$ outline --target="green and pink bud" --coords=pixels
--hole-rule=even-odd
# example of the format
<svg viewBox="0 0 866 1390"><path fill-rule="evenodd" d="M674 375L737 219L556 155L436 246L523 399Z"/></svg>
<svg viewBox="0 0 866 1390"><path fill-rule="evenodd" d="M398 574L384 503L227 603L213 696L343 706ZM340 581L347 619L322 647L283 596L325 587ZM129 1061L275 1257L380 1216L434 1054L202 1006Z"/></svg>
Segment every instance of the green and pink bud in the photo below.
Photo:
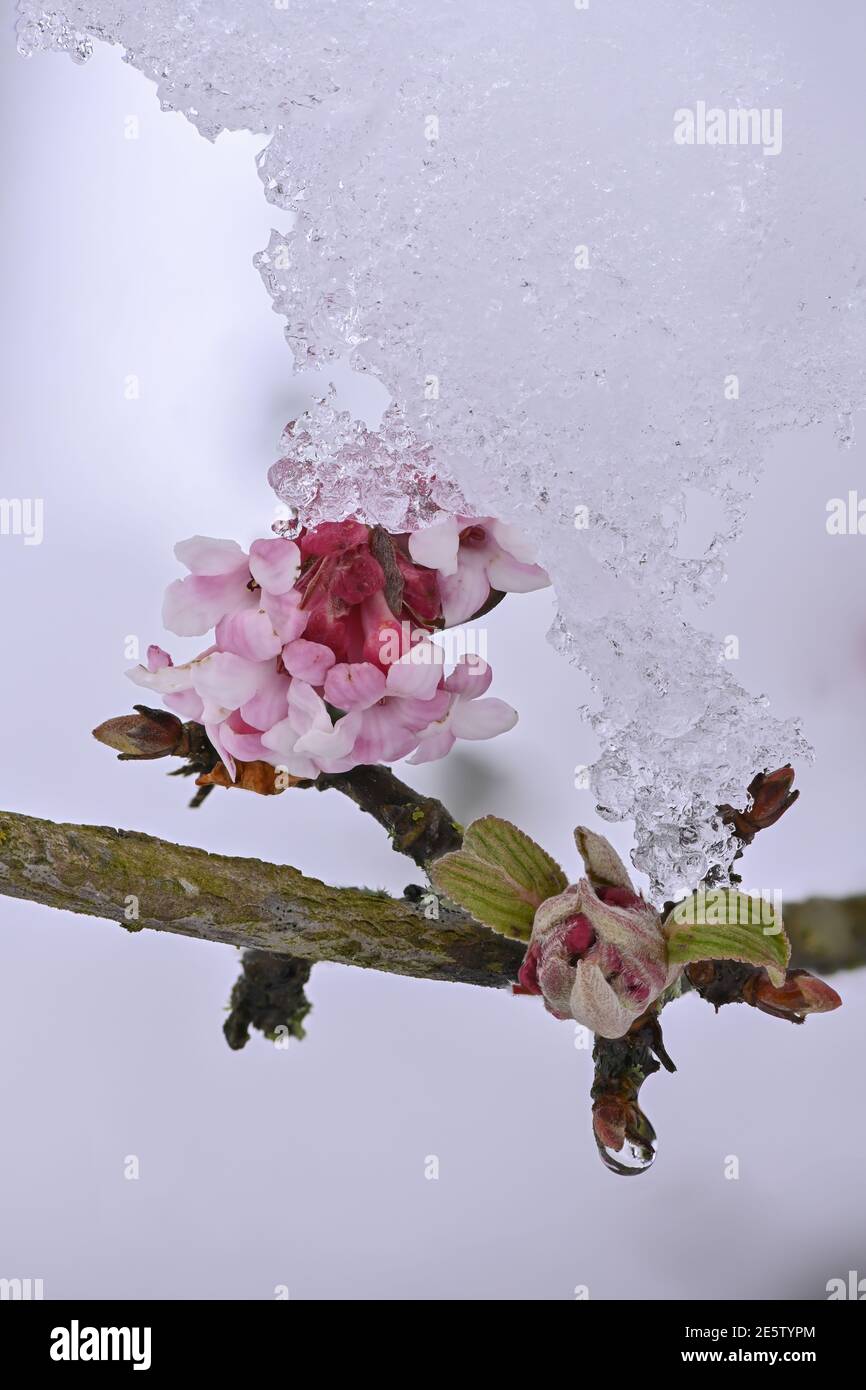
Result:
<svg viewBox="0 0 866 1390"><path fill-rule="evenodd" d="M621 1037L679 975L681 966L669 966L660 915L636 891L618 855L604 838L579 827L575 837L585 861L588 876L542 903L536 911L529 948L518 978L524 991L541 994L549 1011L559 1018L571 1018L604 1038Z"/></svg>

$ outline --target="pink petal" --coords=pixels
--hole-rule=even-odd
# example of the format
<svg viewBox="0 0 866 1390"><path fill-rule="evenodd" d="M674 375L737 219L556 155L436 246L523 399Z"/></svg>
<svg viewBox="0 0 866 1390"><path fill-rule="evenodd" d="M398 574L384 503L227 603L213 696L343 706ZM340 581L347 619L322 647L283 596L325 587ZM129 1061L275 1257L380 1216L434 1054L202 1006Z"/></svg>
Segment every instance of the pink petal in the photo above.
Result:
<svg viewBox="0 0 866 1390"><path fill-rule="evenodd" d="M423 739L414 753L405 760L410 764L416 765L431 761L437 760L447 755L456 742L455 736L448 728L439 733Z"/></svg>
<svg viewBox="0 0 866 1390"><path fill-rule="evenodd" d="M277 765L285 764L293 753L298 735L287 716L262 733L262 746L271 752L264 755L265 759Z"/></svg>
<svg viewBox="0 0 866 1390"><path fill-rule="evenodd" d="M386 679L384 673L370 662L343 664L334 665L327 673L324 683L325 697L330 704L341 710L366 710L382 698L386 689Z"/></svg>
<svg viewBox="0 0 866 1390"><path fill-rule="evenodd" d="M285 645L282 652L283 662L290 675L307 682L313 686L320 686L324 683L327 672L335 665L335 656L331 649L325 645L300 638Z"/></svg>
<svg viewBox="0 0 866 1390"><path fill-rule="evenodd" d="M446 689L440 688L430 700L424 700L409 698L392 699L388 703L394 706L400 720L407 729L425 735L427 731L434 732L435 726L443 724L455 699Z"/></svg>
<svg viewBox="0 0 866 1390"><path fill-rule="evenodd" d="M458 738L473 740L482 740L496 736L513 728L518 720L517 712L502 700L493 697L477 700L457 699L451 714L451 729Z"/></svg>
<svg viewBox="0 0 866 1390"><path fill-rule="evenodd" d="M500 551L487 563L487 577L491 586L495 589L506 592L529 592L550 586L550 580L545 570L539 566L520 562L504 551Z"/></svg>
<svg viewBox="0 0 866 1390"><path fill-rule="evenodd" d="M292 727L299 736L309 732L312 727L331 729L331 720L323 700L309 684L299 679L291 679L288 700L288 717Z"/></svg>
<svg viewBox="0 0 866 1390"><path fill-rule="evenodd" d="M360 711L355 711L350 714L345 715L327 728L315 727L298 739L295 750L301 754L306 754L315 760L344 758L352 751L356 736L360 728L362 716Z"/></svg>
<svg viewBox="0 0 866 1390"><path fill-rule="evenodd" d="M300 552L297 545L290 540L273 538L256 540L250 548L249 568L253 577L263 590L278 595L288 592L293 586L298 576L300 568Z"/></svg>
<svg viewBox="0 0 866 1390"><path fill-rule="evenodd" d="M461 547L457 573L441 580L440 585L442 595L443 611L446 626L453 626L469 619L483 606L489 596L490 586L486 572L487 558L483 551L474 551Z"/></svg>
<svg viewBox="0 0 866 1390"><path fill-rule="evenodd" d="M271 619L262 608L247 608L225 617L218 623L215 634L217 644L221 649L253 661L264 661L279 655L282 649L282 641L274 629Z"/></svg>
<svg viewBox="0 0 866 1390"><path fill-rule="evenodd" d="M283 594L276 594L266 591L260 595L261 603L268 615L273 626L283 643L288 643L297 639L305 630L308 620L308 612L301 608L302 595L292 589Z"/></svg>
<svg viewBox="0 0 866 1390"><path fill-rule="evenodd" d="M267 749L263 745L261 732L239 733L232 729L228 721L221 725L220 733L223 749L236 759L245 762L261 760L266 760Z"/></svg>
<svg viewBox="0 0 866 1390"><path fill-rule="evenodd" d="M215 626L221 618L243 604L246 593L246 569L215 576L191 575L184 579L175 581L167 588L162 609L163 624L169 630L183 636L202 635Z"/></svg>
<svg viewBox="0 0 866 1390"><path fill-rule="evenodd" d="M197 722L202 721L204 707L201 698L191 689L187 691L164 695L164 703L167 708L185 720Z"/></svg>
<svg viewBox="0 0 866 1390"><path fill-rule="evenodd" d="M485 694L492 681L492 669L484 660L476 655L470 654L461 657L456 664L454 670L445 682L445 687L449 692L463 696L469 700Z"/></svg>
<svg viewBox="0 0 866 1390"><path fill-rule="evenodd" d="M415 644L397 661L390 665L387 673L386 686L389 695L426 700L432 699L440 684L444 659L443 649L431 641L423 641Z"/></svg>
<svg viewBox="0 0 866 1390"><path fill-rule="evenodd" d="M260 676L260 668L258 664L232 653L216 652L194 665L193 684L196 691L208 705L221 707L227 710L237 709L255 694Z"/></svg>
<svg viewBox="0 0 866 1390"><path fill-rule="evenodd" d="M493 519L488 522L489 529L499 548L518 561L525 564L533 565L536 560L535 547L522 529L517 526Z"/></svg>
<svg viewBox="0 0 866 1390"><path fill-rule="evenodd" d="M200 576L220 576L235 572L242 568L247 570L247 556L236 541L195 536L176 544L174 551L176 558L190 570L192 574Z"/></svg>
<svg viewBox="0 0 866 1390"><path fill-rule="evenodd" d="M320 769L311 757L294 752L299 735L287 717L262 735L263 759L279 769L284 768L293 776L315 779Z"/></svg>
<svg viewBox="0 0 866 1390"><path fill-rule="evenodd" d="M157 645L153 644L148 647L147 652L147 670L154 672L165 667L169 667L174 664L170 655Z"/></svg>
<svg viewBox="0 0 866 1390"><path fill-rule="evenodd" d="M437 523L423 530L410 535L408 542L409 553L415 563L438 571L445 576L455 575L457 568L459 541L458 521L453 517Z"/></svg>
<svg viewBox="0 0 866 1390"><path fill-rule="evenodd" d="M240 706L240 712L244 720L256 730L266 730L287 716L287 706L290 678L277 670L275 662L264 663L255 694Z"/></svg>
<svg viewBox="0 0 866 1390"><path fill-rule="evenodd" d="M358 763L390 762L403 757L414 749L418 738L417 731L405 726L400 707L403 702L398 700L383 700L363 712L361 729L353 746L353 755Z"/></svg>
<svg viewBox="0 0 866 1390"><path fill-rule="evenodd" d="M215 720L205 722L205 729L209 740L219 754L232 781L236 780L236 766L233 756L223 743L222 734L224 726L224 721Z"/></svg>

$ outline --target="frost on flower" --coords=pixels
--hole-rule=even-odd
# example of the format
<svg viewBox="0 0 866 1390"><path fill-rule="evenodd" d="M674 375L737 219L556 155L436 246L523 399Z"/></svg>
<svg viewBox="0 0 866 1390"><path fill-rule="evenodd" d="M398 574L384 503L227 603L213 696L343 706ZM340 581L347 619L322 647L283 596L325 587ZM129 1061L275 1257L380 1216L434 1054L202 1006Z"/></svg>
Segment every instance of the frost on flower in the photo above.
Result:
<svg viewBox="0 0 866 1390"><path fill-rule="evenodd" d="M520 542L491 518L460 518L448 578L412 557L413 536L395 535L350 519L302 529L297 537L255 540L247 554L235 541L195 537L178 544L174 552L190 573L168 586L162 611L166 627L181 636L203 636L213 630L213 642L192 660L176 665L162 647L150 646L146 663L128 672L135 683L163 695L167 707L182 718L202 724L233 780L237 762L267 762L301 779L345 771L359 764L389 762L412 754L414 763L442 758L458 739L489 739L514 727L518 714L502 700L485 696L493 675L485 661L466 656L446 675L443 651L430 634L449 624L447 579L461 575L461 552L489 548L499 563L492 574L501 589L536 587L547 580L542 571L505 549ZM490 594L490 580L484 577L482 604ZM463 604L460 620L474 615Z"/></svg>
<svg viewBox="0 0 866 1390"><path fill-rule="evenodd" d="M386 411L376 431L333 405L333 393L287 426L281 439L282 455L269 471L269 480L278 497L310 525L327 520L340 520L351 517L380 524L392 532L408 531L431 522L441 511L466 511L461 492L446 470L436 468L430 444L421 441L394 406Z"/></svg>

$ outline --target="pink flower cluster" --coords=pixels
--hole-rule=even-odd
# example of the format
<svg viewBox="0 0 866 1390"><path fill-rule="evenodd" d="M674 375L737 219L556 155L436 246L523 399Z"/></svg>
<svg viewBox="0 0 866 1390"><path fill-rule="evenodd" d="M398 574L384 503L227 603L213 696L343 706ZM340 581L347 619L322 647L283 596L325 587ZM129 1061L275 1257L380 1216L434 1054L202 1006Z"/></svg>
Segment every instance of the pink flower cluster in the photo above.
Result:
<svg viewBox="0 0 866 1390"><path fill-rule="evenodd" d="M302 531L296 540L271 538L254 541L247 554L235 541L194 537L175 546L175 554L191 573L168 587L163 610L164 626L181 636L200 636L214 629L214 643L192 660L178 665L158 646L149 647L147 664L127 672L134 682L162 695L167 706L183 718L202 723L233 779L238 761L263 760L300 778L349 770L359 764L389 762L409 755L414 764L443 757L458 739L488 739L515 726L517 713L498 698L483 698L493 676L488 664L476 656L462 657L446 677L443 649L430 638L433 630L465 621L486 604L491 590L528 591L548 584L546 573L530 561L519 533L491 518L449 517L412 536L393 536L350 519Z"/></svg>

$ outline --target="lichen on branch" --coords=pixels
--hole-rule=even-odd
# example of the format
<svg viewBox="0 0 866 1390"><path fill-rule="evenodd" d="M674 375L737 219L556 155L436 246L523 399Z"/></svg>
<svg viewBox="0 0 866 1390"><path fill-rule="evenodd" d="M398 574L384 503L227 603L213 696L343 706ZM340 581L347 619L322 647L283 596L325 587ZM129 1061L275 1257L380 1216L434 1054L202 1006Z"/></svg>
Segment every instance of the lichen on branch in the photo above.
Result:
<svg viewBox="0 0 866 1390"><path fill-rule="evenodd" d="M196 848L179 846L139 833L96 826L60 824L3 811L0 815L0 894L117 922L132 930L147 928L223 943L425 978L497 987L507 985L516 975L522 953L519 944L498 936L462 913L442 908L438 919L428 919L421 904L365 889L329 886L290 867L208 853Z"/></svg>

